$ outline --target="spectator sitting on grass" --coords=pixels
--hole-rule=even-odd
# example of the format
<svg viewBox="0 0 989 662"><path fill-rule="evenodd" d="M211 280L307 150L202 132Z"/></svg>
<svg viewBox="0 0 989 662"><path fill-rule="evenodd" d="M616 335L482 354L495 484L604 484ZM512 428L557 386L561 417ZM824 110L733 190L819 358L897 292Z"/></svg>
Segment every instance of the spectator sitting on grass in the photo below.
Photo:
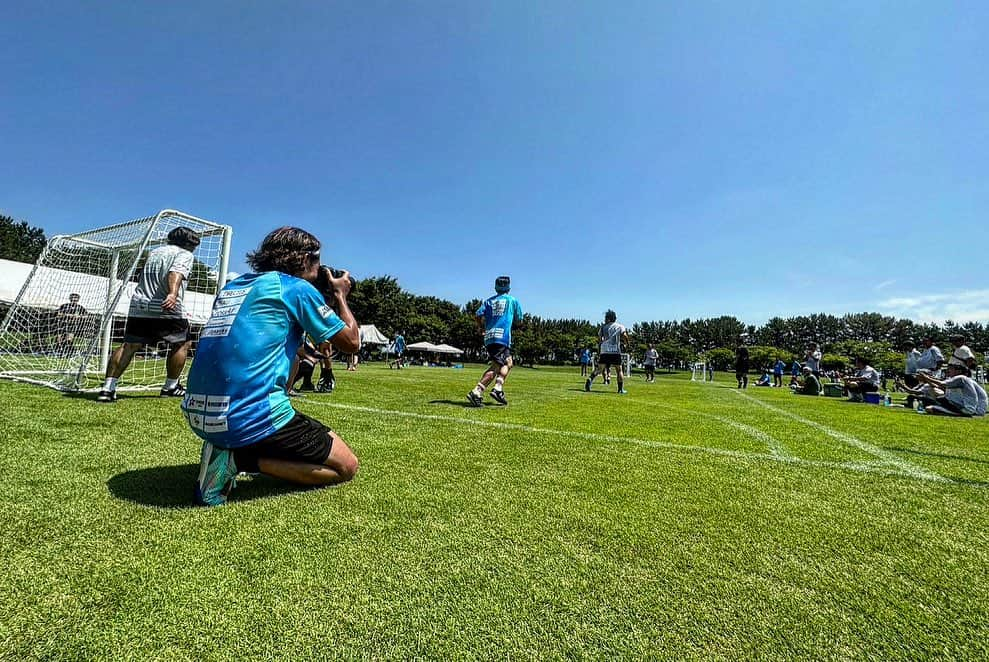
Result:
<svg viewBox="0 0 989 662"><path fill-rule="evenodd" d="M820 380L809 367L802 368L803 378L797 381L796 385L793 386L793 393L800 395L820 395L822 389Z"/></svg>
<svg viewBox="0 0 989 662"><path fill-rule="evenodd" d="M770 374L768 370L766 370L756 383L755 386L761 386L772 387L772 380Z"/></svg>
<svg viewBox="0 0 989 662"><path fill-rule="evenodd" d="M852 377L846 377L844 380L844 385L850 396L848 400L856 402L863 402L865 393L874 393L879 391L881 378L878 372L867 363L865 359L859 356L855 360L855 365L857 369L856 375Z"/></svg>
<svg viewBox="0 0 989 662"><path fill-rule="evenodd" d="M987 396L985 390L969 376L969 369L963 365L949 364L947 368L948 376L945 380L939 380L925 373L919 374L919 379L924 382L944 391L944 396L936 398L924 397L922 401L925 406L927 413L934 415L942 415L964 417L985 416L987 407Z"/></svg>

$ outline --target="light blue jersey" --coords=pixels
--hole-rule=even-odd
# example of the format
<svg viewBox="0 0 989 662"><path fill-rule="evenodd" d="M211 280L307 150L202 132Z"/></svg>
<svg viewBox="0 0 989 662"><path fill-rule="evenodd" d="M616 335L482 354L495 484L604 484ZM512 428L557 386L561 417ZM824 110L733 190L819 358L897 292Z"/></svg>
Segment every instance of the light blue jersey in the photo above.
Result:
<svg viewBox="0 0 989 662"><path fill-rule="evenodd" d="M397 334L394 341L394 349L397 354L401 354L404 353L406 347L406 343L404 338L401 334Z"/></svg>
<svg viewBox="0 0 989 662"><path fill-rule="evenodd" d="M293 360L306 332L316 345L329 340L346 326L308 281L279 272L267 272L259 274L246 274L227 284L216 298L210 318L202 331L181 408L196 435L222 448L238 448L264 439L288 423L296 415L287 395L287 383Z"/></svg>
<svg viewBox="0 0 989 662"><path fill-rule="evenodd" d="M523 314L519 301L514 297L508 294L500 294L487 299L477 310L475 315L484 317L485 328L484 341L485 345L497 344L511 347L511 331L514 320L521 318Z"/></svg>

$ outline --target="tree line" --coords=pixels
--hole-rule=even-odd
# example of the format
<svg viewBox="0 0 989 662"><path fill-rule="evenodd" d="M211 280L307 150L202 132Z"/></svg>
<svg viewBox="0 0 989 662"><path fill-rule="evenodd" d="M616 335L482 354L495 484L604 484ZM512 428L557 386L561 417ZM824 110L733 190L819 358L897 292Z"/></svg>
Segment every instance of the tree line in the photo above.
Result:
<svg viewBox="0 0 989 662"><path fill-rule="evenodd" d="M877 367L892 369L902 366L902 344L929 336L947 350L949 334L960 332L967 336L970 348L979 353L989 350L989 328L980 322L924 324L871 312L841 315L821 314L772 318L762 325L750 325L730 315L709 318L640 322L631 326L631 352L639 357L653 343L665 365L683 365L703 358L719 370L727 370L734 361L734 350L743 338L749 348L753 366L759 368L778 357L788 362L801 355L808 342L815 342L824 351L824 368L847 368L854 356L864 356ZM408 341L426 340L435 343L447 343L465 350L470 360L484 357L483 338L476 328L474 311L482 304L477 298L460 305L432 296L415 295L402 289L395 277L385 275L360 279L351 294L350 303L358 321L375 324L388 337L401 331ZM582 347L596 351L598 321L575 319L548 319L527 313L513 332L513 352L522 365L561 364L573 361ZM47 243L43 230L7 216L0 216L0 258L33 263Z"/></svg>

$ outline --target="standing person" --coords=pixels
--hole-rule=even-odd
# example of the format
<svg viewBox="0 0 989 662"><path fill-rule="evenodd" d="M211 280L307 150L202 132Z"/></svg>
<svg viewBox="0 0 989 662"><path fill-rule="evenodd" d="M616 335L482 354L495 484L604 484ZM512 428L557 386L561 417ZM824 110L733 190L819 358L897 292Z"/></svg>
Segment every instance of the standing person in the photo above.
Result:
<svg viewBox="0 0 989 662"><path fill-rule="evenodd" d="M925 373L938 376L945 362L944 355L936 344L931 336L924 336L923 341L924 349L917 361L917 368L918 374Z"/></svg>
<svg viewBox="0 0 989 662"><path fill-rule="evenodd" d="M791 365L791 377L790 386L792 387L798 384L798 379L802 372L802 367L800 363L799 358L795 356Z"/></svg>
<svg viewBox="0 0 989 662"><path fill-rule="evenodd" d="M176 227L167 234L167 245L155 249L150 252L141 271L137 287L130 302L123 343L111 356L107 367L105 383L97 398L97 402L115 402L117 398L116 390L118 381L130 363L135 353L145 345L157 345L160 341L169 344L166 365L167 377L160 391L161 397L183 397L186 391L179 381L184 367L191 342L189 323L186 317L183 302L187 281L194 263L193 252L200 243L200 237L188 227Z"/></svg>
<svg viewBox="0 0 989 662"><path fill-rule="evenodd" d="M735 374L739 390L748 387L748 372L750 367L748 350L744 345L740 345L736 350L735 367Z"/></svg>
<svg viewBox="0 0 989 662"><path fill-rule="evenodd" d="M902 349L905 353L905 358L904 381L906 387L913 389L918 387L920 383L917 376L921 352L917 350L913 341L909 340L904 342ZM905 407L913 409L914 405L914 395L908 392L905 403Z"/></svg>
<svg viewBox="0 0 989 662"><path fill-rule="evenodd" d="M814 375L820 378L821 374L820 369L820 363L822 358L822 354L815 342L809 342L806 348L805 355L805 365L811 368Z"/></svg>
<svg viewBox="0 0 989 662"><path fill-rule="evenodd" d="M646 374L646 382L655 382L655 367L659 355L653 344L649 344L648 348L644 356L644 363Z"/></svg>
<svg viewBox="0 0 989 662"><path fill-rule="evenodd" d="M622 341L627 342L628 337L626 328L617 322L617 316L614 310L608 310L605 314L604 322L599 331L600 351L598 363L591 375L585 382L585 391L590 391L594 380L597 376L612 366L616 366L618 393L623 394L627 393L623 386L624 376L621 353L622 353Z"/></svg>
<svg viewBox="0 0 989 662"><path fill-rule="evenodd" d="M519 301L508 293L511 288L510 276L499 276L495 281L496 295L486 300L476 311L476 319L479 326L483 326L485 346L489 356L491 364L473 390L467 394L468 401L475 406L483 406L482 395L493 379L494 385L490 393L491 397L504 406L508 404L504 391L504 384L513 365L511 350L511 331L515 320L521 320L523 313Z"/></svg>
<svg viewBox="0 0 989 662"><path fill-rule="evenodd" d="M775 387L782 388L783 375L786 365L779 357L777 357L773 367L773 386Z"/></svg>
<svg viewBox="0 0 989 662"><path fill-rule="evenodd" d="M316 392L321 393L332 393L335 388L335 379L333 371L332 347L328 351L322 352L323 356L320 360L320 377L316 385Z"/></svg>
<svg viewBox="0 0 989 662"><path fill-rule="evenodd" d="M346 300L352 284L347 272L336 278L320 263L320 242L315 236L299 228L283 227L268 233L258 250L249 253L246 260L254 271L229 282L218 295L212 314L202 332L182 409L191 428L204 441L196 492L198 501L205 506L224 503L239 471L258 472L302 485L325 485L349 481L358 471L358 459L340 436L320 422L294 410L287 393L292 360L307 333L321 354L328 355L334 345L342 352L357 352L360 345L359 328Z"/></svg>
<svg viewBox="0 0 989 662"><path fill-rule="evenodd" d="M396 333L393 343L393 345L396 357L393 361L389 362L389 368L402 369L404 365L403 358L406 346L406 342L403 333L399 332Z"/></svg>
<svg viewBox="0 0 989 662"><path fill-rule="evenodd" d="M579 358L579 362L581 367L581 376L586 377L588 373L588 367L591 361L591 353L589 348L584 347L580 352Z"/></svg>
<svg viewBox="0 0 989 662"><path fill-rule="evenodd" d="M58 334L56 352L65 355L71 354L76 334L80 331L85 324L85 320L88 312L83 306L79 304L80 297L79 293L73 293L69 295L69 302L61 305L57 310L56 317Z"/></svg>

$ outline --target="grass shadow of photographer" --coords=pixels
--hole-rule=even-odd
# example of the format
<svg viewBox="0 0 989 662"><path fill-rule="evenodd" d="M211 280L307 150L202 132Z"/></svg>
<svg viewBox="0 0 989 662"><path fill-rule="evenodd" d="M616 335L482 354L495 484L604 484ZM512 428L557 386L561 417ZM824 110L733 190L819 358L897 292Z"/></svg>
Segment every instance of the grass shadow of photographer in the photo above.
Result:
<svg viewBox="0 0 989 662"><path fill-rule="evenodd" d="M150 507L170 509L179 509L199 507L194 500L195 483L198 477L199 464L183 464L179 465L150 467L122 472L110 478L106 483L109 490L116 498ZM228 498L231 503L248 501L315 489L296 485L262 475L240 479Z"/></svg>

